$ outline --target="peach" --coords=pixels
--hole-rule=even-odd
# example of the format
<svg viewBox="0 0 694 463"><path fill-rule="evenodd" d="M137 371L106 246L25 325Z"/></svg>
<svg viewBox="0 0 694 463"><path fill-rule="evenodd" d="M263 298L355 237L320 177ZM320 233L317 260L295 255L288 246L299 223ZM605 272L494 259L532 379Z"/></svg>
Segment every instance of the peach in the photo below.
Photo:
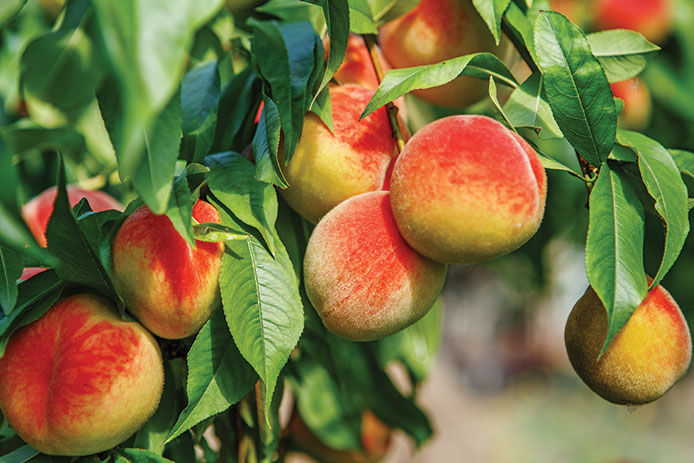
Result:
<svg viewBox="0 0 694 463"><path fill-rule="evenodd" d="M390 65L396 68L403 68L437 63L449 59L477 52L490 52L502 57L511 50L504 39L499 47L495 45L493 37L470 0L422 0L415 8L405 15L382 26L379 37L382 50ZM466 76L461 76L442 86L414 91L415 95L428 102L443 106L456 108L468 106L484 97L488 91L488 81Z"/></svg>
<svg viewBox="0 0 694 463"><path fill-rule="evenodd" d="M105 451L124 441L146 422L156 409L160 400L164 378L162 356L156 341L140 324L121 320L110 302L99 296L84 293L72 296L58 302L40 319L18 330L11 336L4 355L0 360L0 408L11 426L24 441L41 452L53 455L78 456Z"/></svg>
<svg viewBox="0 0 694 463"><path fill-rule="evenodd" d="M373 95L374 91L355 85L343 85L330 87L333 122L333 134L323 123L317 115L309 113L305 116L302 134L295 151L288 165L285 165L284 154L280 152L280 163L290 187L279 192L292 208L309 221L316 223L323 215L343 201L358 194L379 189L383 186L391 162L397 155L397 147L393 138L385 109L381 108L361 121L359 117Z"/></svg>
<svg viewBox="0 0 694 463"><path fill-rule="evenodd" d="M364 40L360 35L354 34L350 34L347 49L342 64L335 73L333 77L338 84L355 84L375 91L379 85L379 81L371 59L370 54ZM380 49L376 48L384 73L390 68L387 64ZM327 59L329 40L325 47Z"/></svg>
<svg viewBox="0 0 694 463"><path fill-rule="evenodd" d="M649 41L657 43L662 42L669 34L672 28L673 14L671 0L594 0L593 8L594 14L594 25L597 30L614 29L629 29L640 33Z"/></svg>
<svg viewBox="0 0 694 463"><path fill-rule="evenodd" d="M390 445L392 430L375 416L371 411L365 410L362 415L362 426L361 437L363 450L340 450L332 448L321 441L307 426L298 414L294 415L289 424L289 435L292 442L298 449L307 454L320 463L374 463L382 459Z"/></svg>
<svg viewBox="0 0 694 463"><path fill-rule="evenodd" d="M368 341L382 338L400 330L413 323L426 314L441 290L447 266L432 261L418 254L400 237L390 206L388 191L365 193L346 200L329 212L316 226L309 240L304 260L304 281L308 297L328 330L346 339L358 341Z"/></svg>
<svg viewBox="0 0 694 463"><path fill-rule="evenodd" d="M624 101L624 108L617 121L621 127L632 130L642 130L646 128L650 122L652 107L652 103L649 90L645 83L639 77L611 84L611 88L615 97Z"/></svg>
<svg viewBox="0 0 694 463"><path fill-rule="evenodd" d="M394 166L391 182L391 202L398 227L406 241L417 251L435 261L450 263L473 263L497 257L518 248L536 232L543 217L546 192L546 177L537 154L521 137L489 117L473 115L459 115L442 118L423 127L409 140Z"/></svg>
<svg viewBox="0 0 694 463"><path fill-rule="evenodd" d="M180 236L167 216L154 214L145 206L141 206L123 222L112 243L112 279L115 287L131 313L148 329L158 336L170 339L180 339L196 334L220 303L218 280L224 248L224 242L208 242L196 241L196 248L192 247ZM199 223L208 222L220 223L218 211L209 203L198 200L193 207L192 217Z"/></svg>
<svg viewBox="0 0 694 463"><path fill-rule="evenodd" d="M566 349L571 363L579 376L593 391L610 402L632 405L648 403L657 399L673 386L686 372L690 363L692 346L690 332L686 321L675 300L662 286L658 285L651 290L610 344L603 355L599 356L606 338L607 328L607 311L591 286L574 306L568 319L565 330Z"/></svg>
<svg viewBox="0 0 694 463"><path fill-rule="evenodd" d="M54 186L47 189L22 206L21 210L21 214L23 218L37 242L41 247L46 247L47 243L45 234L48 223L52 214L55 200L57 193L57 187ZM93 211L102 211L112 209L123 211L124 209L120 203L108 194L97 190L84 190L72 185L67 186L68 199L70 206L74 207L82 198L86 198L90 205Z"/></svg>

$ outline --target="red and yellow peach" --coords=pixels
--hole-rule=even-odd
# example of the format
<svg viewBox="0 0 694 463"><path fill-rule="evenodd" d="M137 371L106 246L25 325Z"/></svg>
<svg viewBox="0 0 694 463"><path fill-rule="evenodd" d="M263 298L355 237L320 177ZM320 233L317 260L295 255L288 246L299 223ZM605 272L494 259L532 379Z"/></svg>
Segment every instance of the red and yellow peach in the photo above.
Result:
<svg viewBox="0 0 694 463"><path fill-rule="evenodd" d="M672 28L673 14L673 8L670 0L594 0L592 7L594 14L594 25L597 30L616 29L629 29L640 33L649 41L657 43L662 42L669 34Z"/></svg>

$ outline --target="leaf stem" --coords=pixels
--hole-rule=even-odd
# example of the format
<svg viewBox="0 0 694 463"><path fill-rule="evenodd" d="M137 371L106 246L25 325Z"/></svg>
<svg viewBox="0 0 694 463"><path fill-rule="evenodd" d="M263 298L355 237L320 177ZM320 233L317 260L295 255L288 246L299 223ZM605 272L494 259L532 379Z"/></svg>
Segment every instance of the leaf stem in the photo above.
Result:
<svg viewBox="0 0 694 463"><path fill-rule="evenodd" d="M388 117L389 123L391 127L392 135L396 143L398 154L401 153L405 145L404 139L398 122L398 108L392 102L388 102L385 106ZM368 49L372 64L376 74L379 85L382 82L384 74L380 58L376 49L376 45L371 36L365 35L361 35Z"/></svg>
<svg viewBox="0 0 694 463"><path fill-rule="evenodd" d="M597 178L600 169L596 167L591 164L583 157L576 151L575 151L581 170L583 174L583 179L585 182L588 193L590 195L595 181Z"/></svg>

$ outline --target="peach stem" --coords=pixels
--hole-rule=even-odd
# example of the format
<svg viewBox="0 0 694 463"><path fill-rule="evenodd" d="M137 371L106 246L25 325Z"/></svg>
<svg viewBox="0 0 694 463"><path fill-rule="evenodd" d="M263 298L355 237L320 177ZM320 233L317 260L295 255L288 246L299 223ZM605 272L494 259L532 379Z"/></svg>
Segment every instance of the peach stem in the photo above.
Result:
<svg viewBox="0 0 694 463"><path fill-rule="evenodd" d="M398 109L391 101L385 105L388 116L388 118L391 128L393 137L396 142L398 154L403 150L405 143L399 126L397 117L398 113ZM384 74L379 57L376 51L375 44L372 38L367 35L361 35L368 49L372 64L374 68L379 84L382 82Z"/></svg>

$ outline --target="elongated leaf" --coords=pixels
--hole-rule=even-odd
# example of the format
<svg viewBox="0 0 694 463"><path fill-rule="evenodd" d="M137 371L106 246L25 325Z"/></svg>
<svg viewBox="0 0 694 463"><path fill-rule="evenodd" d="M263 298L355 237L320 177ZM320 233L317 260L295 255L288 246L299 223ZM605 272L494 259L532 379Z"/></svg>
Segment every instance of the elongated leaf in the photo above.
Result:
<svg viewBox="0 0 694 463"><path fill-rule="evenodd" d="M278 260L274 260L271 255L254 236L248 239L227 242L227 251L223 257L220 286L225 317L235 343L242 355L253 367L263 382L266 400L265 405L269 407L280 371L285 364L292 350L296 345L303 329L303 307L292 265L283 247L277 247ZM231 227L238 226L222 207L222 223Z"/></svg>
<svg viewBox="0 0 694 463"><path fill-rule="evenodd" d="M205 161L212 171L207 182L213 194L237 217L242 221L258 230L272 253L274 254L277 246L274 227L277 216L278 206L276 193L272 185L257 180L253 177L254 167L252 163L238 153L229 152L208 156Z"/></svg>
<svg viewBox="0 0 694 463"><path fill-rule="evenodd" d="M605 72L610 83L626 80L637 76L655 56L660 49L657 45L647 41L642 35L634 31L622 29L614 29L590 34L586 36L593 54L599 61Z"/></svg>
<svg viewBox="0 0 694 463"><path fill-rule="evenodd" d="M15 16L22 8L26 2L26 0L7 0L0 5L0 30L4 28L5 24Z"/></svg>
<svg viewBox="0 0 694 463"><path fill-rule="evenodd" d="M348 28L353 32L359 34L378 34L378 26L370 6L368 0L349 0L349 23Z"/></svg>
<svg viewBox="0 0 694 463"><path fill-rule="evenodd" d="M197 187L192 191L187 177L201 176L203 178L209 172L208 168L200 164L189 164L183 172L173 180L173 186L166 214L171 221L174 227L178 232L191 246L195 245L193 225L191 219L193 206L198 198Z"/></svg>
<svg viewBox="0 0 694 463"><path fill-rule="evenodd" d="M686 175L693 179L694 179L694 153L687 151L681 150L669 149L668 151L670 154L681 173Z"/></svg>
<svg viewBox="0 0 694 463"><path fill-rule="evenodd" d="M556 138L562 138L563 135L555 120L550 107L543 97L543 75L535 73L512 92L503 109L513 126L518 127L526 127L535 130L541 138L545 139Z"/></svg>
<svg viewBox="0 0 694 463"><path fill-rule="evenodd" d="M471 0L480 15L488 27L494 38L497 45L499 44L500 38L502 17L510 2L510 0Z"/></svg>
<svg viewBox="0 0 694 463"><path fill-rule="evenodd" d="M21 275L23 267L23 260L21 254L14 249L0 245L0 306L5 315L8 315L14 307L16 302L18 293L17 280Z"/></svg>
<svg viewBox="0 0 694 463"><path fill-rule="evenodd" d="M10 150L16 154L37 150L58 150L65 155L77 161L81 161L87 152L84 137L69 127L49 128L42 127L23 121L15 123L0 128L0 136L5 142Z"/></svg>
<svg viewBox="0 0 694 463"><path fill-rule="evenodd" d="M537 153L541 163L544 169L557 170L564 171L572 174L580 178L583 178L582 174L560 162L552 158L541 153Z"/></svg>
<svg viewBox="0 0 694 463"><path fill-rule="evenodd" d="M673 265L681 251L689 231L689 225L687 201L687 190L676 164L666 149L657 142L637 132L621 131L618 134L618 142L631 148L637 153L639 169L644 183L650 195L655 201L655 209L663 220L666 229L664 249L660 266L656 274L653 278L652 286L657 285Z"/></svg>
<svg viewBox="0 0 694 463"><path fill-rule="evenodd" d="M216 61L210 61L201 64L190 71L184 78L181 84L181 104L183 137L182 146L183 153L188 160L194 162L199 162L207 155L214 141L220 93L220 80L218 66Z"/></svg>
<svg viewBox="0 0 694 463"><path fill-rule="evenodd" d="M638 305L643 301L647 292L647 287L643 264L644 220L644 212L640 202L631 187L616 170L605 163L591 192L589 203L590 210L588 235L586 246L586 265L589 282L603 303L608 314L608 328L603 353L617 333L622 328Z"/></svg>
<svg viewBox="0 0 694 463"><path fill-rule="evenodd" d="M149 129L155 117L167 105L177 88L185 68L188 50L192 42L194 32L223 6L223 0L201 0L193 2L185 0L125 0L114 2L110 0L93 0L93 4L99 26L99 38L117 75L121 110L118 114L120 129L110 134L117 149L121 177L132 177L138 170L143 162L144 130Z"/></svg>
<svg viewBox="0 0 694 463"><path fill-rule="evenodd" d="M545 91L556 122L568 140L587 161L596 166L600 166L607 158L612 148L616 132L616 110L614 100L605 73L597 60L593 55L583 32L560 14L548 11L538 14L534 30L534 37L539 66L543 74Z"/></svg>
<svg viewBox="0 0 694 463"><path fill-rule="evenodd" d="M264 107L253 138L252 145L256 163L256 179L276 185L282 188L287 188L288 184L280 167L277 156L279 148L280 138L280 128L279 111L277 106L272 99L263 94L263 99Z"/></svg>
<svg viewBox="0 0 694 463"><path fill-rule="evenodd" d="M524 45L533 61L537 63L537 58L535 50L533 26L532 18L525 14L515 2L511 1L506 11L504 20L507 21L510 28L515 34L520 42Z"/></svg>
<svg viewBox="0 0 694 463"><path fill-rule="evenodd" d="M188 405L183 411L166 441L170 442L175 438L201 421L222 412L237 402L252 389L257 377L249 364L242 358L233 341L221 310L217 310L199 332L188 355L188 378L187 389Z"/></svg>
<svg viewBox="0 0 694 463"><path fill-rule="evenodd" d="M429 88L439 86L447 83L460 75L466 75L487 80L491 75L500 83L516 87L517 82L504 63L499 60L494 54L484 52L467 55L444 61L440 63L399 69L394 69L387 71L382 82L361 116L363 118L369 115L382 106L413 90Z"/></svg>
<svg viewBox="0 0 694 463"><path fill-rule="evenodd" d="M330 40L330 46L327 66L319 87L314 95L317 96L327 84L342 63L347 48L350 26L350 22L349 5L347 0L320 0L319 2L322 6Z"/></svg>
<svg viewBox="0 0 694 463"><path fill-rule="evenodd" d="M133 185L146 205L156 214L162 214L166 211L170 197L176 160L178 156L181 140L181 99L175 95L154 122L149 130L144 130L144 162L132 178Z"/></svg>
<svg viewBox="0 0 694 463"><path fill-rule="evenodd" d="M40 453L39 451L28 445L24 445L9 453L4 455L0 457L0 463L23 463L28 462Z"/></svg>

